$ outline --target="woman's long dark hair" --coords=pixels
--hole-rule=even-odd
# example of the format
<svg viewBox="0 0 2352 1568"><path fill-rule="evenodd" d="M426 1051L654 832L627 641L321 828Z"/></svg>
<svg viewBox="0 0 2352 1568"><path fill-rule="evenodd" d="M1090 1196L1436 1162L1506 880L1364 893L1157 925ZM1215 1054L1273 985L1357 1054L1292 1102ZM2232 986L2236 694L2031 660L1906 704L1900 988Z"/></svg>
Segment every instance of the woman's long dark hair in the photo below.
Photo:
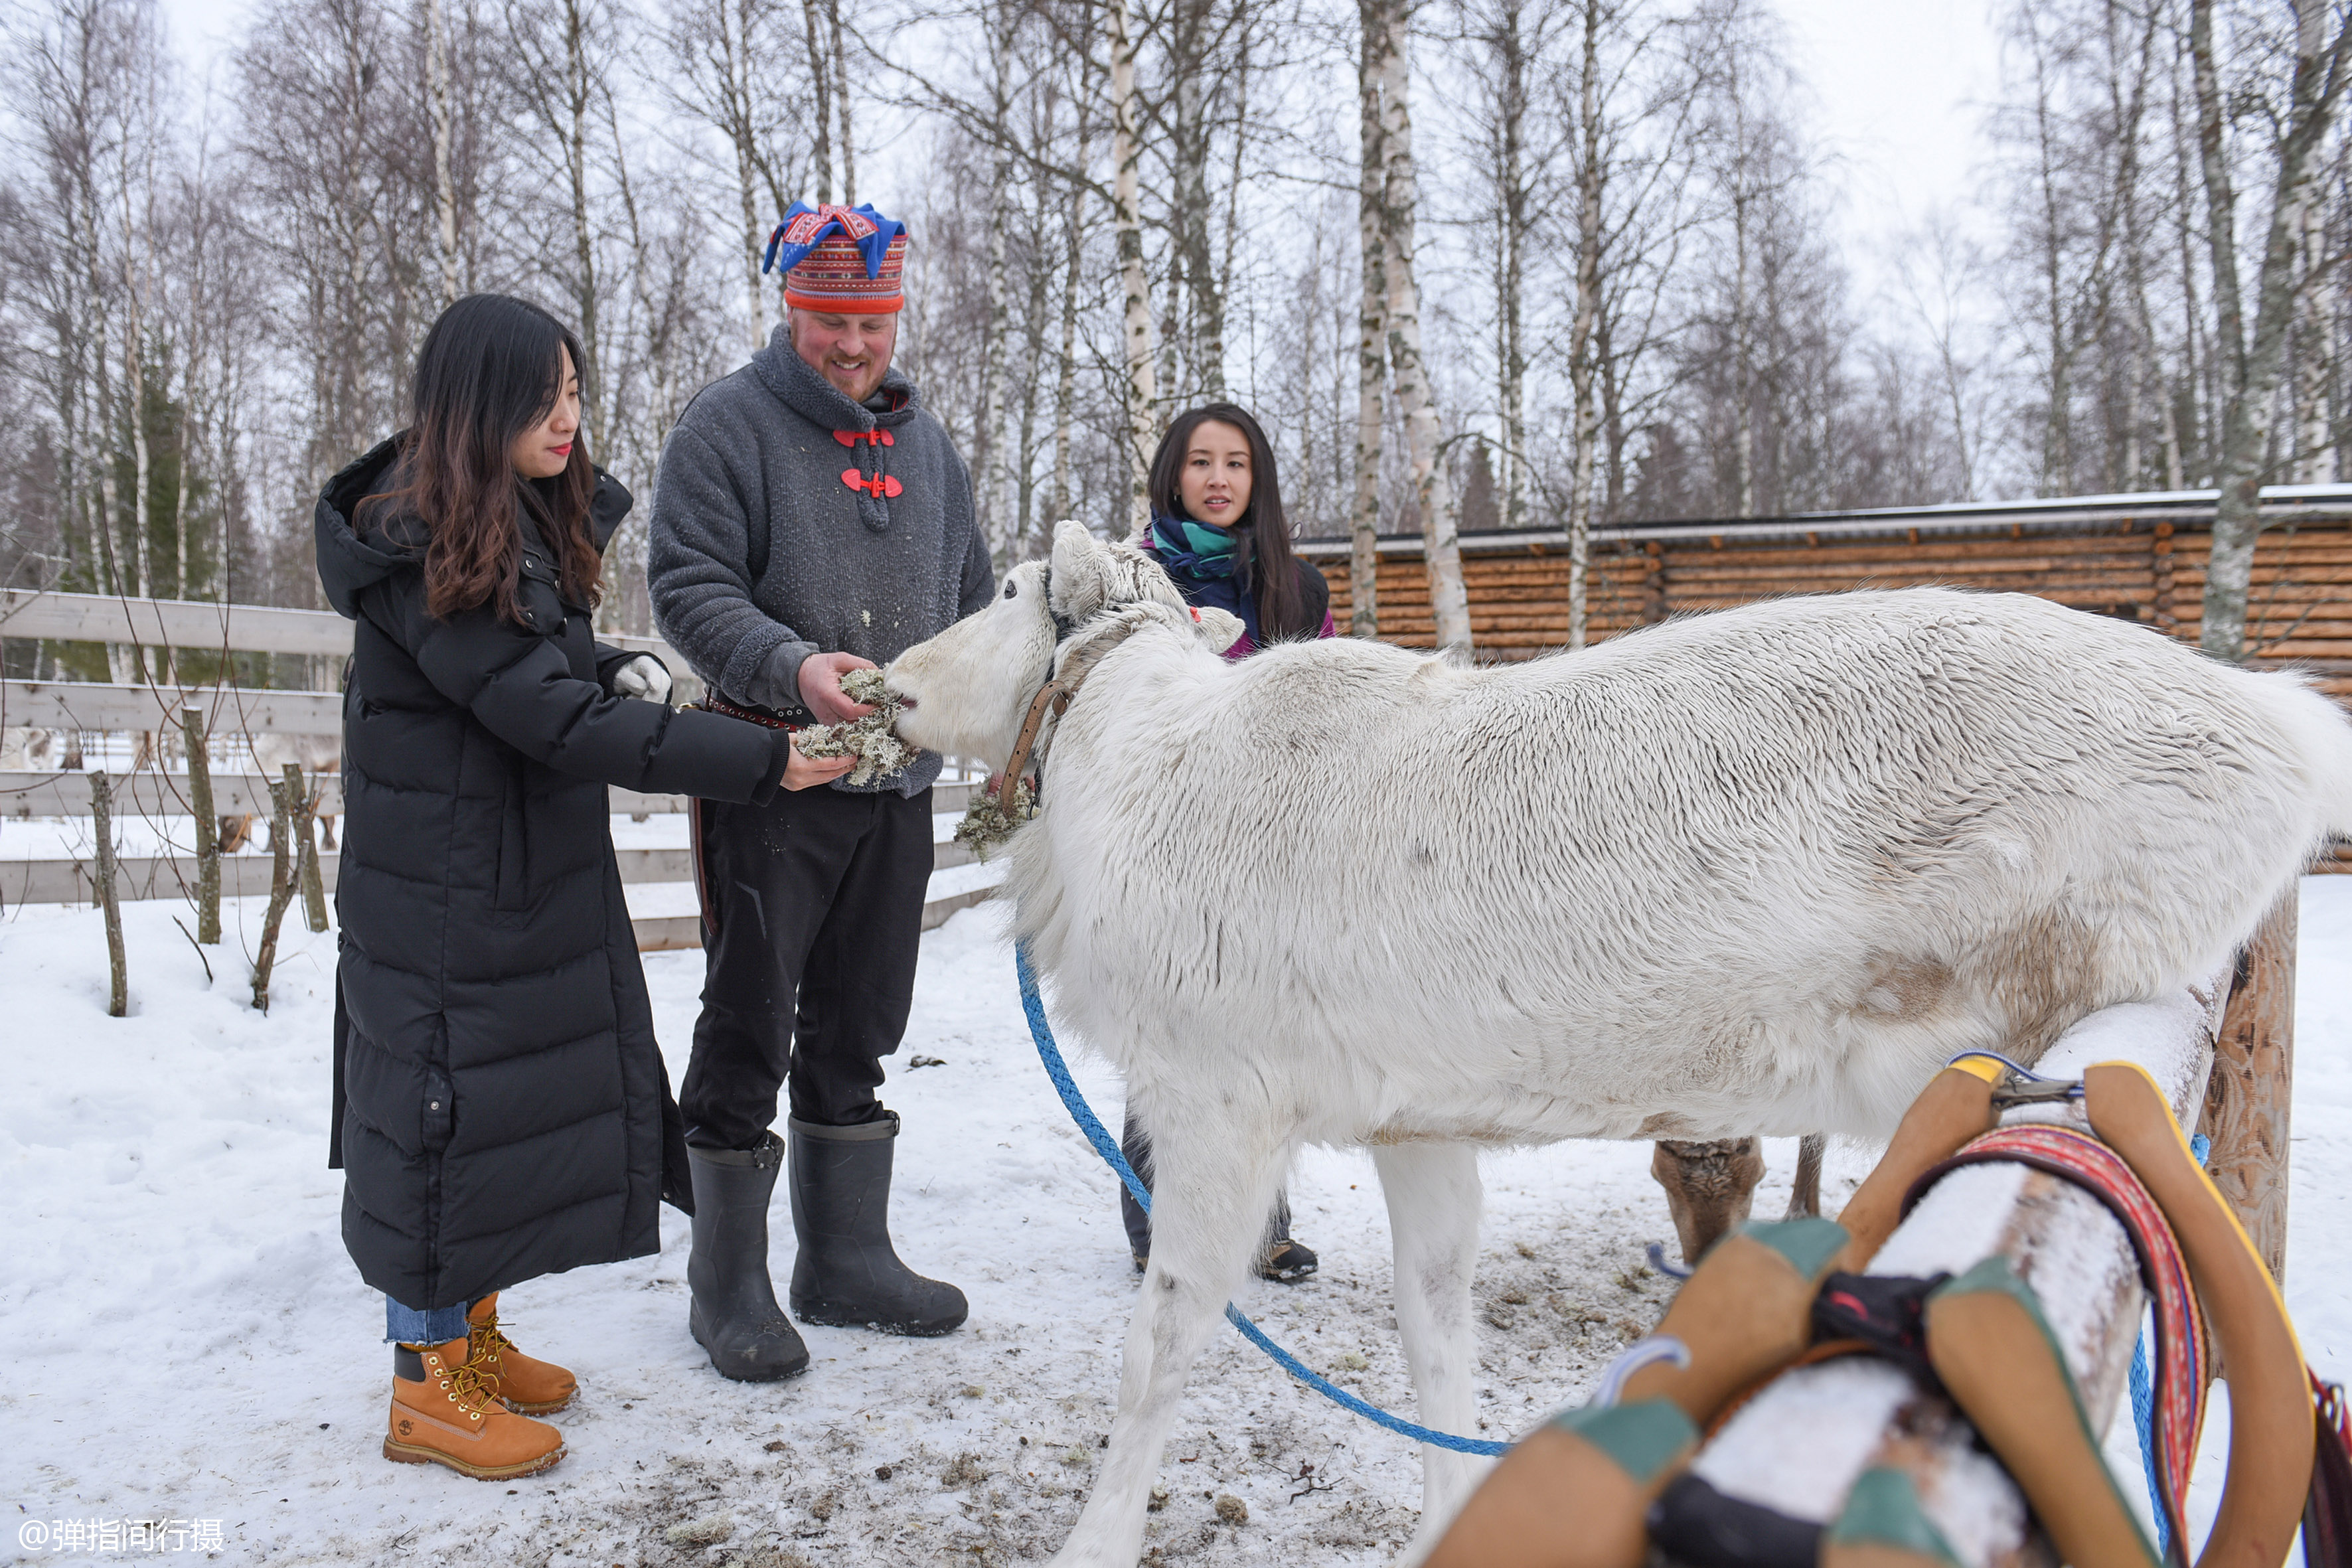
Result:
<svg viewBox="0 0 2352 1568"><path fill-rule="evenodd" d="M386 518L411 511L427 527L425 566L428 613L441 619L490 602L503 617L519 622L520 511L529 510L553 554L564 599L593 607L601 595L601 563L588 517L595 480L583 439L575 437L566 468L550 479L525 479L511 465L513 441L543 419L562 393L564 353L577 373L584 361L575 334L539 306L502 294L475 294L454 301L431 326L419 354L413 394L414 418L393 474L397 487L362 501L363 515Z"/></svg>
<svg viewBox="0 0 2352 1568"><path fill-rule="evenodd" d="M1202 423L1217 422L1241 430L1250 449L1252 478L1250 503L1234 525L1236 584L1255 596L1265 640L1302 636L1318 629L1304 624L1305 609L1272 447L1257 421L1244 408L1220 401L1194 407L1173 418L1157 449L1148 475L1148 494L1154 512L1174 519L1186 518L1179 483L1192 435Z"/></svg>

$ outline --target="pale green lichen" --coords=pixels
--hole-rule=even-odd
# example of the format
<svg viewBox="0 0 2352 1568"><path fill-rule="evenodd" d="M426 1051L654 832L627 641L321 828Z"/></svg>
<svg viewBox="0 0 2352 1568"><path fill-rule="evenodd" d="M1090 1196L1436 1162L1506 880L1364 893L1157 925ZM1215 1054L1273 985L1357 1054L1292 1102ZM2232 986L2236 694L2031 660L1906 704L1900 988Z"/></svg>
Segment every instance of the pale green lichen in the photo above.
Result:
<svg viewBox="0 0 2352 1568"><path fill-rule="evenodd" d="M1032 784L1024 778L1015 783L1011 811L1001 805L996 789L992 786L973 790L965 815L955 831L954 839L984 861L990 851L1008 839L1018 827L1034 816L1037 811Z"/></svg>
<svg viewBox="0 0 2352 1568"><path fill-rule="evenodd" d="M903 709L898 698L889 690L880 669L857 669L843 676L840 689L853 701L873 705L874 711L859 719L840 724L810 726L800 731L796 745L803 755L812 758L854 756L859 760L846 776L849 784L861 786L878 777L901 772L916 753L892 732Z"/></svg>

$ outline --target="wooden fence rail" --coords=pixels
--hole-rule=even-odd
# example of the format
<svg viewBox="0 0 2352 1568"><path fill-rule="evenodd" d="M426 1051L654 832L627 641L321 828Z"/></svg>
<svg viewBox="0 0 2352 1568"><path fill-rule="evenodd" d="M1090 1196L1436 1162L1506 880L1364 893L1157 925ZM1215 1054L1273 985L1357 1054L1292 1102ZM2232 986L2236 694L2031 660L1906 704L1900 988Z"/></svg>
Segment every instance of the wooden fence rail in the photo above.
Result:
<svg viewBox="0 0 2352 1568"><path fill-rule="evenodd" d="M196 651L257 652L341 657L352 651L354 624L334 612L194 601L119 599L111 596L10 589L0 592L0 638L113 643ZM600 632L601 642L660 657L677 678L691 679L686 662L661 639Z"/></svg>
<svg viewBox="0 0 2352 1568"><path fill-rule="evenodd" d="M94 886L95 857L0 859L0 905L90 902ZM123 901L180 898L195 885L199 863L194 856L116 857L117 897ZM615 851L622 882L632 885L692 882L694 874L688 848L620 848ZM228 855L221 858L222 895L227 897L267 894L270 890L272 858L268 854ZM972 853L959 844L945 842L935 845L934 871L972 864ZM339 853L320 852L318 861L325 891L331 894L338 885Z"/></svg>
<svg viewBox="0 0 2352 1568"><path fill-rule="evenodd" d="M0 772L0 818L79 817L91 815L91 775L84 772ZM190 813L186 774L142 771L111 778L112 810L117 820L185 816ZM255 773L218 771L211 773L215 814L221 816L268 816L271 809L268 778ZM319 815L338 817L342 812L341 785L339 774L317 774L311 786L320 794Z"/></svg>
<svg viewBox="0 0 2352 1568"><path fill-rule="evenodd" d="M188 689L89 682L8 680L0 681L0 723L88 731L154 731L175 726L181 708L193 705L207 712L213 735L270 732L296 735L332 735L341 733L342 698L337 693L239 688L196 687Z"/></svg>
<svg viewBox="0 0 2352 1568"><path fill-rule="evenodd" d="M40 591L0 591L0 637L114 643L197 651L257 652L338 657L350 653L353 643L352 623L331 612L205 602L148 600Z"/></svg>
<svg viewBox="0 0 2352 1568"><path fill-rule="evenodd" d="M0 911L28 904L91 903L96 890L95 855L0 860ZM85 817L92 814L92 775L81 773L0 773L0 818ZM200 863L194 855L115 858L116 893L121 901L187 898L197 882ZM110 780L115 820L187 816L185 775L144 771ZM689 850L671 847L624 847L615 851L621 881L629 885L681 884L694 880ZM211 781L217 815L270 815L268 781L255 774L215 773ZM222 897L261 896L269 893L273 862L268 855L228 855L219 859ZM642 951L689 949L700 946L699 917L643 916L633 921ZM681 813L691 804L688 796L641 795L616 789L608 791L613 812L640 816ZM923 920L927 930L992 895L993 885L946 893L926 903ZM951 780L933 786L933 805L940 814L961 813L976 784ZM935 843L933 871L959 868L974 863L973 852L949 839ZM324 773L315 778L321 816L341 814L341 779ZM325 892L336 889L340 857L324 851L317 857Z"/></svg>
<svg viewBox="0 0 2352 1568"><path fill-rule="evenodd" d="M90 816L91 775L83 772L0 772L0 819ZM113 778L113 811L118 817L152 818L188 815L185 774L143 771ZM211 773L215 812L222 816L267 815L269 809L268 780L257 774L220 771ZM607 791L612 813L635 816L683 814L692 797L667 794L646 795L615 788ZM969 781L945 781L933 786L934 812L961 814L976 784ZM341 780L338 774L321 773L310 781L320 795L320 816L342 815Z"/></svg>
<svg viewBox="0 0 2352 1568"><path fill-rule="evenodd" d="M150 649L293 655L340 659L353 648L354 624L331 612L203 602L147 600L12 589L0 591L0 638L130 645ZM0 679L0 725L76 731L156 733L180 729L184 709L200 710L209 735L338 735L343 701L339 692L152 684ZM96 805L91 774L72 772L0 773L0 818L89 817ZM0 905L87 902L98 890L93 864L69 858L0 861ZM192 810L187 775L142 767L110 781L115 819L186 817ZM167 855L117 859L112 887L120 900L180 898L198 884L197 857ZM617 851L622 881L633 885L689 883L694 872L685 849L633 848ZM212 778L213 811L218 816L268 816L272 808L267 778L226 771ZM702 688L682 658L660 638L601 634L601 642L662 658L673 675L675 700L694 700ZM699 917L645 917L635 921L641 947L653 951L700 945ZM220 858L221 894L233 897L269 892L270 859L232 855ZM688 797L612 790L611 809L637 817L686 811ZM993 890L967 888L932 900L925 909L926 930ZM341 778L320 773L313 778L320 816L342 815ZM958 783L935 786L934 807L940 812L961 812L972 785ZM934 871L966 867L973 858L958 845L935 847ZM322 853L318 867L327 890L334 888L339 857Z"/></svg>

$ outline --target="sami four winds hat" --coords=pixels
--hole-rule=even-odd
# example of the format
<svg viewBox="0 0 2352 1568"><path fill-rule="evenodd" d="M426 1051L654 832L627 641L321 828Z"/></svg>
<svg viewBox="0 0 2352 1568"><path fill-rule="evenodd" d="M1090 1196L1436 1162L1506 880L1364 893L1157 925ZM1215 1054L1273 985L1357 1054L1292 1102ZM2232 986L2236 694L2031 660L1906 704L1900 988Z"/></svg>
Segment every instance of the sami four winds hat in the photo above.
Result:
<svg viewBox="0 0 2352 1568"><path fill-rule="evenodd" d="M897 311L903 306L902 270L908 238L904 224L878 214L869 204L852 208L832 204L796 203L771 236L761 270L782 269L785 275L784 298L789 306L835 312L877 314Z"/></svg>

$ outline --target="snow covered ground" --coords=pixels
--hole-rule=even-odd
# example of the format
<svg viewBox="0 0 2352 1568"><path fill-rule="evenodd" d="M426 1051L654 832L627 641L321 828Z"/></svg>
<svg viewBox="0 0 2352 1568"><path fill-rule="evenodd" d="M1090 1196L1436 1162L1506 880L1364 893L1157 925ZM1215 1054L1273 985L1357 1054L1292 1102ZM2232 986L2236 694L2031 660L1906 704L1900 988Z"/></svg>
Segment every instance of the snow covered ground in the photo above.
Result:
<svg viewBox="0 0 2352 1568"><path fill-rule="evenodd" d="M999 1563L1041 1557L1061 1542L1099 1461L1133 1284L1110 1183L1034 1065L995 907L970 910L925 938L915 1016L887 1095L905 1117L895 1222L907 1258L971 1293L972 1320L958 1335L924 1342L813 1328L811 1373L777 1386L719 1380L686 1332L686 1221L666 1210L660 1256L528 1283L502 1302L516 1341L581 1375L562 1466L509 1489L384 1462L378 1452L389 1371L379 1302L358 1283L337 1238L340 1177L324 1167L333 940L289 919L271 1015L247 1005L247 955L262 917L260 899L234 905L228 942L200 956L161 902L126 907L132 1016L106 1018L103 938L94 911L34 909L0 922L0 1308L14 1352L0 1388L0 1499L13 1512L0 1559L57 1563L133 1553L56 1549L52 1527L157 1519L216 1529L222 1562L805 1565ZM1415 1450L1294 1384L1234 1335L1220 1333L1196 1373L1162 1473L1171 1499L1150 1527L1160 1560L1230 1563L1383 1563L1411 1531L1419 1489ZM1656 1317L1666 1291L1639 1266L1645 1243L1672 1237L1643 1144L1582 1144L1491 1158L1479 1298L1484 1318L1480 1427L1506 1436L1582 1394L1608 1356ZM2352 1365L2352 877L2305 882L2290 1292L2309 1355L2331 1377ZM1277 1337L1376 1403L1412 1406L1388 1301L1386 1219L1365 1156L1310 1152L1291 1184L1297 1234L1322 1254L1324 1272L1296 1288L1253 1282L1242 1303ZM702 958L688 952L647 959L657 1024L676 1077L686 1064ZM1794 1143L1773 1143L1759 1214L1782 1207ZM1869 1150L1833 1150L1827 1198L1834 1205L1870 1163ZM1080 1079L1107 1121L1118 1114L1113 1075L1080 1060ZM780 1201L774 1228L777 1274L788 1271L792 1227ZM1245 1523L1219 1521L1223 1496L1246 1503ZM2112 1450L2135 1473L2131 1439Z"/></svg>

